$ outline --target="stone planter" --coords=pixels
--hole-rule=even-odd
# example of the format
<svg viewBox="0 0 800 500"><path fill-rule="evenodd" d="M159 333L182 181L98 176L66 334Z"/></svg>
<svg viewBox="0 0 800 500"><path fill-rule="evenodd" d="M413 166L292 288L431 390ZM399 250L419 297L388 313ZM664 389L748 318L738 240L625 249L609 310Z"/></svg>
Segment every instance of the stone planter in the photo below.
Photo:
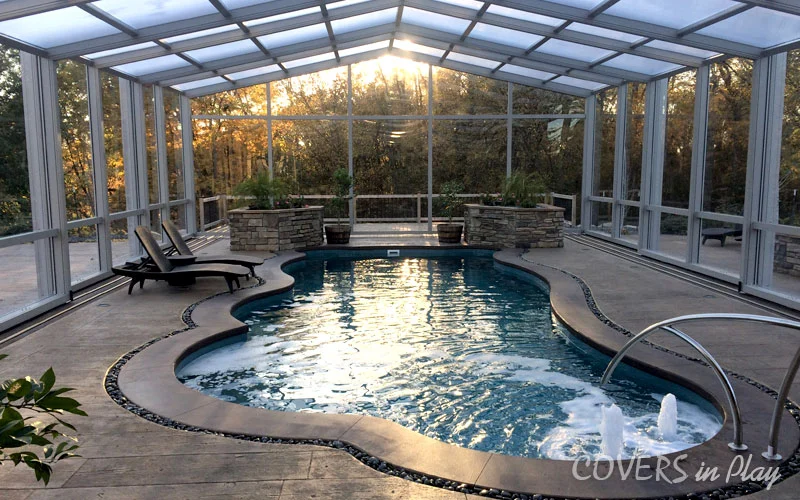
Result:
<svg viewBox="0 0 800 500"><path fill-rule="evenodd" d="M540 204L535 208L525 208L468 204L465 207L465 240L469 246L484 248L552 248L563 247L564 209L553 205Z"/></svg>
<svg viewBox="0 0 800 500"><path fill-rule="evenodd" d="M800 276L800 238L784 235L776 235L775 240L775 247L773 263L773 268L774 272L782 274L788 274L795 277Z"/></svg>
<svg viewBox="0 0 800 500"><path fill-rule="evenodd" d="M321 246L323 242L323 207L319 206L312 207L271 210L236 209L228 212L231 235L231 251L264 251L275 252Z"/></svg>

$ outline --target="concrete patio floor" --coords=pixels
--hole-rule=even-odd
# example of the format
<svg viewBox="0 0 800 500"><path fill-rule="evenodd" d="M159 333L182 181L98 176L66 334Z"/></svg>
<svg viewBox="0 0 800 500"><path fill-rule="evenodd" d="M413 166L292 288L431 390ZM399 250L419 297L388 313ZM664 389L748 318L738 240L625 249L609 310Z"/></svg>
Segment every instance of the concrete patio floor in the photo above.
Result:
<svg viewBox="0 0 800 500"><path fill-rule="evenodd" d="M52 365L58 375L58 384L76 388L75 397L80 400L91 417L68 419L78 427L82 457L58 463L49 488L35 482L28 469L0 466L0 499L77 498L331 498L340 499L363 498L466 499L462 495L390 477L364 466L345 452L302 445L259 444L168 429L135 416L112 402L102 386L106 370L118 357L149 340L183 327L180 314L189 304L226 289L222 280L202 279L192 288L170 288L165 284L148 282L144 288L127 297L125 288L105 295L0 350L10 357L0 363L0 379L28 374L38 376ZM634 332L664 318L698 312L730 312L764 314L761 309L569 240L564 249L532 250L526 259L558 267L582 277L592 289L600 309L616 322ZM800 340L799 334L771 328L720 324L686 329L727 367L776 388ZM399 239L376 236L354 237L352 246L436 246L435 237L406 235ZM800 476L795 476L754 498L795 499L800 485ZM657 335L653 340L676 350L690 352L667 335ZM227 253L226 239L202 249L199 254ZM800 402L800 383L795 383L790 397ZM754 452L766 443L749 443Z"/></svg>

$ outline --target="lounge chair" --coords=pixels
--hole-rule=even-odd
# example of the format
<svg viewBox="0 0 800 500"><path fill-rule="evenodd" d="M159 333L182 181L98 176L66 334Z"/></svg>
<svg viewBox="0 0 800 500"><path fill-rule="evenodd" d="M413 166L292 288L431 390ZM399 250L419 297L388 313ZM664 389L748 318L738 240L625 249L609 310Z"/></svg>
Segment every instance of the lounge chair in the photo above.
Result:
<svg viewBox="0 0 800 500"><path fill-rule="evenodd" d="M162 226L173 246L173 250L183 258L177 259L168 255L169 260L177 260L181 262L172 262L176 265L194 264L217 263L239 265L249 268L252 276L255 277L255 267L263 264L264 259L262 258L238 255L223 255L201 256L195 256L183 239L178 229L171 221L166 220L162 222Z"/></svg>
<svg viewBox="0 0 800 500"><path fill-rule="evenodd" d="M725 244L726 238L731 237L740 240L742 236L742 226L737 224L734 228L711 228L703 229L701 233L702 239L702 244L704 245L708 239L714 239L720 241L722 248Z"/></svg>
<svg viewBox="0 0 800 500"><path fill-rule="evenodd" d="M128 294L132 293L133 287L138 283L142 289L145 280L165 280L171 285L183 285L194 284L196 277L223 277L226 281L230 293L234 292L233 283L240 287L239 277L249 277L250 269L240 266L220 263L192 264L176 266L163 254L159 245L148 228L139 225L134 232L148 255L149 260L144 260L138 263L112 268L113 274L131 277L131 282L129 286Z"/></svg>

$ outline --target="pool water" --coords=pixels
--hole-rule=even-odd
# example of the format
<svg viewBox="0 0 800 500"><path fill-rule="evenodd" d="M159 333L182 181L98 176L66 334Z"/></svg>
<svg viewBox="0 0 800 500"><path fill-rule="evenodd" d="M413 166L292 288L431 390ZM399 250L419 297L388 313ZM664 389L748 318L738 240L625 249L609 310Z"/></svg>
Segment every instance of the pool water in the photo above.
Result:
<svg viewBox="0 0 800 500"><path fill-rule="evenodd" d="M365 414L388 419L430 437L473 449L519 456L561 459L600 455L600 408L616 403L625 415L625 456L648 456L681 450L707 440L719 431L722 420L710 404L687 390L623 365L617 370L613 383L601 389L598 382L609 359L574 338L552 315L547 287L531 275L496 265L491 258L473 257L384 259L309 259L286 269L297 281L291 293L254 302L237 311L235 316L250 326L249 334L232 342L218 344L184 361L177 374L184 383L216 398L250 406L286 411ZM656 427L661 398L669 391L678 397L679 433L675 441L662 441Z"/></svg>

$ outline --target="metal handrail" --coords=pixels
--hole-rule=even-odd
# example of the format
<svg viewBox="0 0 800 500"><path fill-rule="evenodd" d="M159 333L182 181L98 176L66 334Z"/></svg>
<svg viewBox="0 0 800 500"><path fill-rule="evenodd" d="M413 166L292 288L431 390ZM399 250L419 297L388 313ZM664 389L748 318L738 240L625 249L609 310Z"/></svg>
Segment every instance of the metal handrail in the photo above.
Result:
<svg viewBox="0 0 800 500"><path fill-rule="evenodd" d="M744 321L769 324L777 326L800 330L800 322L779 318L747 314L721 313L711 313L680 316L654 324L646 328L629 340L612 359L606 369L601 380L601 385L606 384L616 368L629 350L638 342L644 339L660 328L679 337L700 353L705 360L712 368L723 387L731 412L734 429L734 440L728 446L735 451L742 451L748 448L743 442L740 408L730 381L721 366L701 344L683 332L673 326L677 324L691 322L715 320L725 320ZM781 456L776 452L782 414L782 409L790 387L800 366L800 350L799 348L788 369L781 386L773 413L767 451L761 454L768 460L781 460Z"/></svg>

